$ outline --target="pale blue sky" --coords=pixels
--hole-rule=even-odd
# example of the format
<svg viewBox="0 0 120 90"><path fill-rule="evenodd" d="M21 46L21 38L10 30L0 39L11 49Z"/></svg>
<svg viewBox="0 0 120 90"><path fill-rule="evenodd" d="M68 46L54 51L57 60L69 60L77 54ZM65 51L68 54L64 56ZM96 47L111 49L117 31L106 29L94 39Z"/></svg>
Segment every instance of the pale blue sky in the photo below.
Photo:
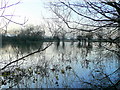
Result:
<svg viewBox="0 0 120 90"><path fill-rule="evenodd" d="M18 22L22 23L22 21L23 23L25 16L27 20L28 19L27 25L28 24L38 24L38 25L44 22L43 18L42 20L43 17L48 18L50 16L51 16L52 13L51 13L47 7L46 9L44 3L47 3L49 1L58 1L56 0L21 0L21 3L17 5L6 9L5 15L6 14L12 14L14 11L14 15L16 15L16 16L12 18L12 20ZM20 0L5 0L10 2L7 4L12 4L17 2ZM7 27L11 29L12 29L18 26L12 23Z"/></svg>
<svg viewBox="0 0 120 90"><path fill-rule="evenodd" d="M23 23L25 16L27 20L28 18L28 22L25 24L37 24L37 25L44 22L42 18L45 17L49 17L51 15L49 9L46 9L45 7L45 3L47 3L47 0L21 0L21 3L13 7L9 8L9 10L6 10L6 13L10 13L14 12L14 15L16 15L16 17L12 17L14 18L12 20L22 23L22 21ZM12 29L16 27L17 27L19 26L11 23L9 26L10 29ZM19 0L10 0L10 3L15 3Z"/></svg>

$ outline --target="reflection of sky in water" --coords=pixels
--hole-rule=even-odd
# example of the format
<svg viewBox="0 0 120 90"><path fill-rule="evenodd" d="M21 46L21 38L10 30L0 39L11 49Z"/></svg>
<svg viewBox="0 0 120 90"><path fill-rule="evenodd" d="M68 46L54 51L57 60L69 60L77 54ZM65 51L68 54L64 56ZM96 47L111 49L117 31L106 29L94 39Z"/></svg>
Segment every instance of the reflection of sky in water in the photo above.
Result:
<svg viewBox="0 0 120 90"><path fill-rule="evenodd" d="M29 79L28 79L24 77L23 78L21 82L22 82L26 83L29 87L33 88L38 87L36 88L44 87L42 88L51 87L69 87L73 88L86 87L86 84L82 83L83 81L86 82L92 83L97 85L99 83L104 82L106 83L110 81L106 80L100 81L96 80L95 82L95 78L98 79L100 79L104 77L105 76L104 74L106 74L108 75L115 71L119 66L119 64L120 62L118 62L116 56L112 53L101 48L95 47L90 50L89 53L87 53L86 48L79 48L75 47L77 46L76 42L72 47L70 44L71 43L65 43L65 48L63 49L60 45L58 48L58 50L57 50L55 45L53 45L46 50L46 51L32 55L32 56L26 58L23 64L21 64L22 69L23 68L27 68L32 67L34 70L35 71L36 66L38 66L42 67L44 72L46 69L46 74L47 72L48 76L45 76L47 77L37 74L34 72L32 77ZM119 75L118 73L114 73L114 74L110 76L110 78L113 82L119 79ZM10 50L11 54L16 55L14 52L15 51ZM19 84L21 88L22 87L26 87L22 84ZM68 66L72 68L73 69L66 69ZM37 79L34 84L33 81L34 79ZM2 86L2 88L8 86L10 85L5 85L7 86ZM6 52L5 56L7 57L8 54ZM94 79L92 76L93 74L95 77ZM55 69L55 71L50 70L52 69ZM39 67L38 70L40 69L41 72L41 69ZM102 75L100 72L104 73ZM89 87L88 83L87 86L88 87ZM24 61L19 61L22 62ZM4 57L4 54L3 55ZM46 68L45 67L46 65Z"/></svg>

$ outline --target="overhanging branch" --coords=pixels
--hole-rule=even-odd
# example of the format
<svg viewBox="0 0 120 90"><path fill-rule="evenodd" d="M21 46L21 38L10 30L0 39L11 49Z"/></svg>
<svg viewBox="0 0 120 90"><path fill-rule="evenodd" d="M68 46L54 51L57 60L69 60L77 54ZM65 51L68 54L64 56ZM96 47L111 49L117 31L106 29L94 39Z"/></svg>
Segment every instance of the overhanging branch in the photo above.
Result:
<svg viewBox="0 0 120 90"><path fill-rule="evenodd" d="M2 68L1 67L0 71L5 69L6 68L10 65L23 59L32 55L36 53L41 52L45 50L50 46L52 45L52 43L48 45L44 48L40 50L39 48L38 50L28 54L20 58L9 63Z"/></svg>

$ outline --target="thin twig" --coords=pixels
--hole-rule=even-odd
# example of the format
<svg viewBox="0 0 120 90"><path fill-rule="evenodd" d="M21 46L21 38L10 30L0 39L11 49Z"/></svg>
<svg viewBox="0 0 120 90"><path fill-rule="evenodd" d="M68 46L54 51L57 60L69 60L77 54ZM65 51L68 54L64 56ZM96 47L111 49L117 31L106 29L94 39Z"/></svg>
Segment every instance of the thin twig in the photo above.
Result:
<svg viewBox="0 0 120 90"><path fill-rule="evenodd" d="M35 51L30 53L20 58L9 63L2 68L1 67L0 71L5 69L6 68L10 65L23 59L34 54L45 50L50 46L52 45L52 43L48 45L44 48L40 50L39 48L37 51Z"/></svg>

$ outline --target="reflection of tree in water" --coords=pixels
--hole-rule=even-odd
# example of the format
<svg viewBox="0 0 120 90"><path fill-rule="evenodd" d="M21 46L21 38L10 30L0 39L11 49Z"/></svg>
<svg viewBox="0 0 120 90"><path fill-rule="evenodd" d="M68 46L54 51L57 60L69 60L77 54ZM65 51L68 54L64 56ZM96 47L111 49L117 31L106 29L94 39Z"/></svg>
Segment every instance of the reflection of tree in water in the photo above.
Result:
<svg viewBox="0 0 120 90"><path fill-rule="evenodd" d="M97 56L93 58L88 58L94 53L90 52L92 51L92 49L88 52L86 48L81 48L77 50L74 50L77 52L73 52L73 50L68 51L64 52L59 52L51 57L52 58L48 58L44 55L45 53L40 54L38 58L39 58L38 62L36 59L37 65L34 65L34 64L31 66L26 68L16 67L13 69L9 71L4 71L3 70L0 82L1 81L3 85L7 83L9 83L9 85L10 87L15 86L15 87L19 86L21 88L30 88L34 87L35 88L47 87L51 87L58 88L56 87L75 88L85 87L96 88L118 88L118 86L117 84L119 80L118 78L119 68L115 73L114 71L116 70L111 70L112 73L106 72L107 67L109 67L109 65L106 65L108 60L111 62L113 62L112 58L109 58L108 57L112 55L113 54L108 51L105 52L105 50L97 48L94 54ZM88 65L83 65L88 63L86 60L87 60L91 61L89 63ZM106 57L104 54L110 55ZM89 71L89 73L88 74L85 72ZM82 62L86 62L87 63L82 63ZM91 53L91 55L87 55ZM108 58L108 59L106 61L106 58Z"/></svg>
<svg viewBox="0 0 120 90"><path fill-rule="evenodd" d="M5 43L2 45L3 47L4 48L8 46L9 44L12 48L17 49L19 49L17 50L23 53L27 52L27 53L37 49L40 48L42 48L43 42L42 41L38 42L27 42L21 41L19 42L11 42Z"/></svg>
<svg viewBox="0 0 120 90"><path fill-rule="evenodd" d="M65 49L65 42L63 40L62 42L58 41L56 42L54 42L55 46L57 50L60 48Z"/></svg>
<svg viewBox="0 0 120 90"><path fill-rule="evenodd" d="M114 73L110 75L109 76L102 72L101 69L95 69L91 70L90 77L89 75L90 80L86 81L85 76L81 77L81 74L77 73L72 66L67 64L67 65L64 66L60 65L52 65L51 69L49 66L50 65L36 66L33 68L29 67L25 69L19 68L15 68L15 70L13 71L6 71L2 73L3 78L0 80L2 84L2 85L6 85L8 82L10 86L9 87L11 88L15 86L15 87L24 88L22 87L29 88L33 88L32 84L33 85L37 88L46 87L55 87L53 88L62 87L67 88L78 87L82 87L79 85L83 85L84 87L93 88L106 88L106 87L110 88L112 87L113 89L118 87L113 85L116 85L112 83L109 77L113 75L113 76L117 74Z"/></svg>

